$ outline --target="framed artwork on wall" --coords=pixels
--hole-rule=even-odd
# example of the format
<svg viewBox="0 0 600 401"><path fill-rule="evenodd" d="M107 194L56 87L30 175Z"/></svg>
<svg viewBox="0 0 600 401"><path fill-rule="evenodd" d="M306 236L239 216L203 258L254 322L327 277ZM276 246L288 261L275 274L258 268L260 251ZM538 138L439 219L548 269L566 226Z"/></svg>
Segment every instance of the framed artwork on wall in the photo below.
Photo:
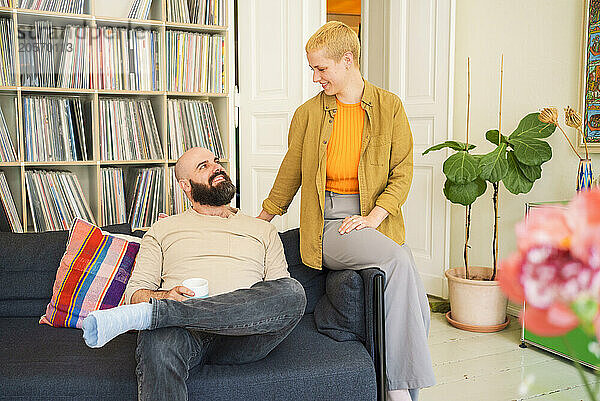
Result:
<svg viewBox="0 0 600 401"><path fill-rule="evenodd" d="M580 102L583 120L582 129L583 135L579 134L577 142L580 147L584 147L584 134L590 150L596 152L600 152L600 0L586 0L584 3L584 21L582 43L582 53L580 87Z"/></svg>

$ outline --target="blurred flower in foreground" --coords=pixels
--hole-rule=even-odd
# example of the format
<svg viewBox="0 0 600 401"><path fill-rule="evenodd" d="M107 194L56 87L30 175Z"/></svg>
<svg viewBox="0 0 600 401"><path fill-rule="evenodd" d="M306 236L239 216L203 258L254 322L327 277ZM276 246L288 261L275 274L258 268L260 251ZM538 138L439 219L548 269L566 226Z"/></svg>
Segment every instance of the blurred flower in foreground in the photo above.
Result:
<svg viewBox="0 0 600 401"><path fill-rule="evenodd" d="M501 262L498 279L503 290L513 302L522 303L525 299L527 306L521 316L521 322L526 319L528 331L541 336L560 336L579 326L591 337L600 338L600 315L598 311L598 302L600 298L600 190L583 191L564 209L550 206L531 210L526 219L516 226L518 251Z"/></svg>

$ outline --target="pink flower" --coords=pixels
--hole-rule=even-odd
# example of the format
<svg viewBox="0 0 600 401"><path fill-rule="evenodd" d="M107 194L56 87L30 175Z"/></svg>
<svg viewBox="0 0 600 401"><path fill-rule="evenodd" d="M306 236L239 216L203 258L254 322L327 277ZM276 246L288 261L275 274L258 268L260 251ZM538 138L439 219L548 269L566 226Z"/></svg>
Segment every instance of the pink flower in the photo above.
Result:
<svg viewBox="0 0 600 401"><path fill-rule="evenodd" d="M550 337L559 336L567 333L578 326L578 321L577 316L565 305L560 303L556 303L545 309L540 309L526 305L525 309L521 312L520 318L521 324L527 322L527 329L533 333L542 336Z"/></svg>
<svg viewBox="0 0 600 401"><path fill-rule="evenodd" d="M557 336L562 335L577 327L578 323L577 317L567 306L560 302L559 285L548 289L541 288L535 281L537 276L541 282L559 284L556 276L557 272L546 268L536 269L538 264L531 263L519 253L515 253L508 258L502 261L498 275L500 285L511 301L521 304L524 300L528 300L525 309L521 312L520 319L522 324L526 321L528 330L542 336ZM536 258L534 254L529 257ZM522 269L526 264L528 268ZM528 272L523 274L524 269Z"/></svg>
<svg viewBox="0 0 600 401"><path fill-rule="evenodd" d="M572 237L570 242L570 246L572 254L595 269L600 269L600 189L591 189L593 190L580 192L570 203L566 215L568 223L572 232Z"/></svg>
<svg viewBox="0 0 600 401"><path fill-rule="evenodd" d="M585 227L600 226L600 189L594 188L588 191L581 191L569 204L567 212L567 217L568 223L572 230L575 231Z"/></svg>
<svg viewBox="0 0 600 401"><path fill-rule="evenodd" d="M517 224L515 229L517 236L519 250L524 251L536 246L549 246L559 248L567 248L570 242L571 230L566 218L564 208L552 206L546 206L546 207L531 209L526 219Z"/></svg>
<svg viewBox="0 0 600 401"><path fill-rule="evenodd" d="M525 299L524 290L520 280L520 276L522 261L521 253L514 253L506 259L500 261L499 266L497 279L501 288L510 300L520 305Z"/></svg>
<svg viewBox="0 0 600 401"><path fill-rule="evenodd" d="M518 242L518 251L500 263L498 279L503 290L512 301L519 303L526 301L526 308L521 318L526 320L528 329L539 335L550 336L562 335L576 327L579 323L576 315L570 308L574 301L583 296L598 300L600 296L600 191L595 190L580 193L567 209L556 207L546 207L531 210L527 218L516 226ZM600 316L593 321L596 330L600 335Z"/></svg>
<svg viewBox="0 0 600 401"><path fill-rule="evenodd" d="M571 244L570 249L573 256L581 260L592 267L593 269L600 270L600 226L584 226L575 231L571 239Z"/></svg>
<svg viewBox="0 0 600 401"><path fill-rule="evenodd" d="M583 294L588 294L592 296L600 292L600 270L594 269L571 255L568 250L550 247L533 247L524 252L517 253L501 262L498 278L501 286L509 298L513 301L519 303L525 299L529 305L542 309L547 308L557 302L569 304Z"/></svg>
<svg viewBox="0 0 600 401"><path fill-rule="evenodd" d="M520 281L523 286L526 299L530 305L542 309L547 308L557 302L569 304L584 294L598 294L600 279L600 271L593 269L588 265L573 257L567 250L545 247L531 249L526 252L521 267Z"/></svg>

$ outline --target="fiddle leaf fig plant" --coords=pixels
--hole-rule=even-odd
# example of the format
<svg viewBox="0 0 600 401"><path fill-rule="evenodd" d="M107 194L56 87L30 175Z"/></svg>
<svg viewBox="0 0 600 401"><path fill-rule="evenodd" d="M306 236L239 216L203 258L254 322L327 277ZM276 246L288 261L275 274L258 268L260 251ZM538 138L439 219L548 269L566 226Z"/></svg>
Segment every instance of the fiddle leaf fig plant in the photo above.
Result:
<svg viewBox="0 0 600 401"><path fill-rule="evenodd" d="M443 190L445 196L450 202L466 206L465 228L466 234L464 248L464 256L466 277L469 278L468 267L468 244L470 229L471 206L474 201L486 191L487 185L484 179L480 178L480 167L481 155L471 155L469 151L476 147L472 144L454 141L447 141L433 146L424 151L423 155L433 151L449 148L457 152L447 158L443 165L443 169L446 179Z"/></svg>
<svg viewBox="0 0 600 401"><path fill-rule="evenodd" d="M551 135L557 127L553 124L544 123L539 120L539 113L530 113L523 118L509 137L502 135L496 130L488 130L485 136L487 140L496 145L496 149L482 157L479 167L481 170L480 177L492 183L502 181L507 190L514 194L527 193L531 190L534 182L541 177L541 165L552 158L552 150L549 144L543 140Z"/></svg>
<svg viewBox="0 0 600 401"><path fill-rule="evenodd" d="M466 277L468 278L468 246L471 206L477 198L485 193L488 182L492 184L494 191L493 197L494 207L493 265L493 274L490 280L495 280L497 264L497 246L498 242L497 229L499 183L502 182L507 190L514 194L528 193L532 188L535 181L541 178L542 164L551 159L553 150L545 140L557 129L555 124L540 121L539 117L540 113L531 113L522 118L516 129L508 136L502 135L498 129L487 130L485 138L495 146L494 150L482 155L471 154L470 150L474 149L476 145L454 141L447 141L433 146L424 151L423 155L433 151L449 148L456 151L446 159L443 165L443 172L446 177L443 193L450 202L466 206L466 232L464 254Z"/></svg>
<svg viewBox="0 0 600 401"><path fill-rule="evenodd" d="M458 151L446 159L443 165L443 171L446 177L446 181L444 187L444 194L451 202L467 206L471 205L475 200L485 192L486 186L485 182L478 178L479 174L479 157L475 155L470 154L469 151L475 148L475 145L454 141L447 141L433 146L423 152L424 155L430 152L447 148Z"/></svg>

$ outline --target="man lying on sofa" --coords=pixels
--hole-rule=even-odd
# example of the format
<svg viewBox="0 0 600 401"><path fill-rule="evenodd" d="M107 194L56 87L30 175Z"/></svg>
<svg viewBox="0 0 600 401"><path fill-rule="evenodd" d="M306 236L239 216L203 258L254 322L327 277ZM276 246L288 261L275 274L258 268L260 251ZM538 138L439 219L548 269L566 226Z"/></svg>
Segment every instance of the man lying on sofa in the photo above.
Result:
<svg viewBox="0 0 600 401"><path fill-rule="evenodd" d="M185 381L191 368L202 363L238 364L252 362L263 358L289 334L303 315L306 301L303 286L289 275L281 241L273 224L245 215L228 205L235 194L235 187L213 153L203 148L192 148L179 158L175 170L178 183L194 206L183 213L162 219L155 223L143 237L133 272L125 292L125 299L131 304L90 313L83 323L84 339L89 347L101 347L118 335L132 329L139 330L136 357L138 365L136 370L140 400L187 400L187 390ZM180 284L188 278L203 278L209 281L209 298L189 298L194 292Z"/></svg>

